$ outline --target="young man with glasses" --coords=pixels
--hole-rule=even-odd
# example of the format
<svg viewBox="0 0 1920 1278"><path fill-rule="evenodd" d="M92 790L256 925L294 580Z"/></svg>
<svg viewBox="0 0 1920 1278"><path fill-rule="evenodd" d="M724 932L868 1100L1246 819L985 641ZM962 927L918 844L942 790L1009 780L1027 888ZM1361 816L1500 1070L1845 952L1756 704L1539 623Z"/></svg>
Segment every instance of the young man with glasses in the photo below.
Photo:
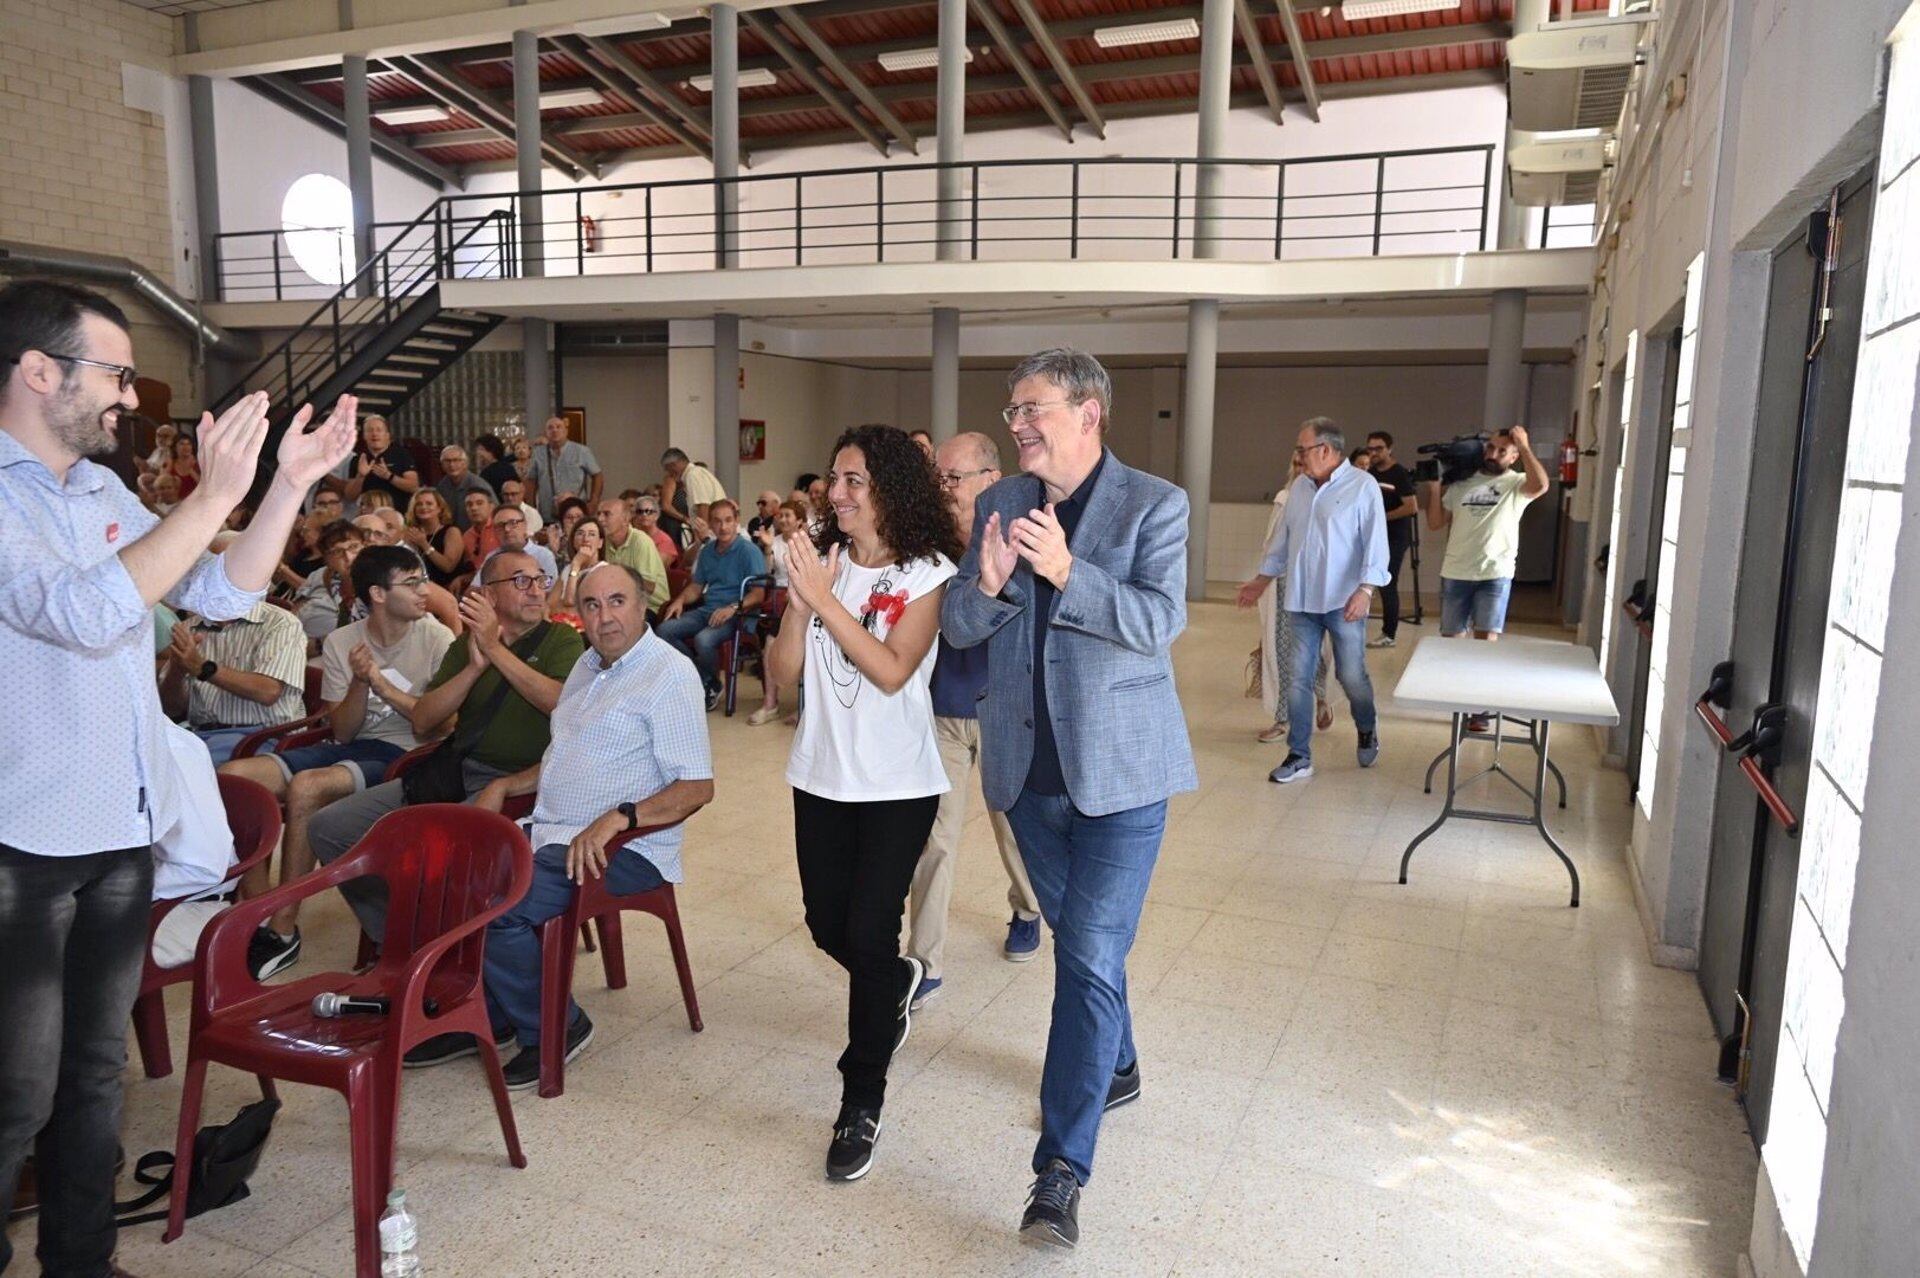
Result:
<svg viewBox="0 0 1920 1278"><path fill-rule="evenodd" d="M1161 843L1169 796L1198 787L1197 771L1173 675L1170 648L1186 623L1187 496L1177 487L1122 463L1103 443L1112 405L1112 380L1096 359L1058 348L1029 356L1008 376L1012 401L1005 410L1023 474L993 484L976 499L972 538L943 602L942 633L952 647L988 649L988 695L978 702L982 783L988 808L1005 813L1056 950L1053 1012L1040 1090L1042 1127L1021 1234L1033 1240L1071 1248L1078 1239L1077 1211L1104 1112L1139 1098L1141 1077L1127 998L1126 964Z"/></svg>
<svg viewBox="0 0 1920 1278"><path fill-rule="evenodd" d="M307 827L313 815L334 801L383 783L388 765L422 743L407 717L455 639L451 631L426 613L428 579L419 556L408 547L379 546L362 549L351 561L352 596L367 605L367 617L336 629L323 640L321 697L331 730L331 739L314 745L227 762L218 770L256 782L285 802L287 817L278 883L290 883L314 869ZM261 925L249 947L249 966L256 979L265 979L295 962L302 946L295 903ZM243 897L266 891L273 877L264 863L241 883Z"/></svg>
<svg viewBox="0 0 1920 1278"><path fill-rule="evenodd" d="M1389 580L1381 589L1383 620L1381 637L1367 643L1369 648L1383 649L1395 647L1401 611L1398 577L1402 561L1414 538L1419 510L1416 485L1411 473L1395 459L1393 436L1383 430L1368 434L1366 446L1372 477L1380 489L1386 526Z"/></svg>
<svg viewBox="0 0 1920 1278"><path fill-rule="evenodd" d="M553 580L526 551L501 550L487 563L474 588L459 604L466 631L453 641L426 687L406 713L414 736L423 742L441 736L458 717L450 748L459 756L462 791L469 800L491 781L537 763L549 741L549 721L562 683L585 648L579 632L570 626L545 621L547 594ZM330 863L350 849L380 817L405 805L403 782L396 779L359 791L319 810L308 825L311 849L320 864ZM386 902L385 886L373 880L359 880L342 887L368 935L378 942L384 930Z"/></svg>
<svg viewBox="0 0 1920 1278"><path fill-rule="evenodd" d="M1358 733L1357 760L1361 768L1372 768L1379 755L1376 707L1365 663L1365 627L1373 591L1388 581L1384 517L1378 486L1371 475L1346 462L1344 436L1330 419L1316 416L1302 424L1293 453L1302 468L1290 489L1285 514L1274 533L1258 573L1238 590L1239 606L1250 609L1277 577L1286 579L1286 597L1277 603L1288 610L1295 644L1288 707L1288 754L1268 779L1283 784L1307 780L1313 775L1311 752L1316 679L1325 635L1332 638L1336 676L1348 696Z"/></svg>
<svg viewBox="0 0 1920 1278"><path fill-rule="evenodd" d="M277 445L277 467L249 525L215 557L207 549L253 486L268 427L268 396L252 393L198 426L200 481L163 520L150 513L111 471L89 459L111 453L136 402L128 317L103 296L62 283L26 279L0 289L0 560L0 662L27 711L11 716L0 784L0 1122L0 1221L9 1215L21 1161L37 1141L39 1183L38 1260L49 1274L110 1274L117 1236L112 1209L127 1028L147 946L155 835L177 822L183 804L155 682L153 608L160 602L222 621L247 614L265 595L309 488L351 452L356 401L343 396L324 423L309 431L310 408L297 412ZM0 1233L0 1271L13 1260L13 1244Z"/></svg>

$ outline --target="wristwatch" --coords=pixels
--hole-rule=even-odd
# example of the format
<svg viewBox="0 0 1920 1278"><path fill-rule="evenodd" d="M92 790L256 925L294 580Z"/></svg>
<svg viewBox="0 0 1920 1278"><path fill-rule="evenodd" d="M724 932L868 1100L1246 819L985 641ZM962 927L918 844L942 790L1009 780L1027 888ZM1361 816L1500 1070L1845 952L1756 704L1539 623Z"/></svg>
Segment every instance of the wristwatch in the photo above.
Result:
<svg viewBox="0 0 1920 1278"><path fill-rule="evenodd" d="M635 830L638 824L636 815L637 805L631 802L623 802L617 806L617 810L627 819L627 831Z"/></svg>
<svg viewBox="0 0 1920 1278"><path fill-rule="evenodd" d="M205 660L194 677L198 680L204 682L211 681L218 669L218 664L212 660Z"/></svg>

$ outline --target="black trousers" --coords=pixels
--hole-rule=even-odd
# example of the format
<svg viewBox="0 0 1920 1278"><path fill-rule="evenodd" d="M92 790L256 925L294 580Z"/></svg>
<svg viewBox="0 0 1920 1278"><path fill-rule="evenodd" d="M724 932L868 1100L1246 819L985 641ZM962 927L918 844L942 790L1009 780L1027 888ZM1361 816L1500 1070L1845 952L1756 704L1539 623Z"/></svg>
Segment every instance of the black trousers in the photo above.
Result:
<svg viewBox="0 0 1920 1278"><path fill-rule="evenodd" d="M1410 544L1409 540L1388 538L1389 581L1381 590L1383 614L1383 635L1389 639L1396 636L1400 618L1399 574L1403 558Z"/></svg>
<svg viewBox="0 0 1920 1278"><path fill-rule="evenodd" d="M848 1044L837 1065L843 1076L843 1103L875 1109L882 1105L897 1025L898 1004L906 988L908 966L899 953L902 916L914 873L937 813L939 797L867 802L842 802L794 791L796 844L806 921L815 944L849 972Z"/></svg>
<svg viewBox="0 0 1920 1278"><path fill-rule="evenodd" d="M144 847L66 857L32 855L0 845L0 1224L11 1211L19 1171L30 1144L35 1150L40 1204L37 1254L47 1278L101 1278L109 1273L117 1235L112 1211L128 1025L142 971L153 878L151 851ZM14 1252L0 1234L0 1271L7 1271Z"/></svg>

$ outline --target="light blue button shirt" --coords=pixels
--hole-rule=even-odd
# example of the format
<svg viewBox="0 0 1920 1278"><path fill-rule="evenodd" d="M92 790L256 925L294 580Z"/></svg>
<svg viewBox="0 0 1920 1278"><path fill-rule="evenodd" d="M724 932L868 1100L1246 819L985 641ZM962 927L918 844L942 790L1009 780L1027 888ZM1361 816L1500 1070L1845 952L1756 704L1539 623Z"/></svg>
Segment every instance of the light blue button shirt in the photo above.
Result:
<svg viewBox="0 0 1920 1278"><path fill-rule="evenodd" d="M71 856L146 845L169 824L177 800L157 689L151 612L117 554L160 522L111 471L83 459L70 468L64 483L10 434L0 430L0 665L21 704L0 734L0 844L36 855ZM236 588L220 558L204 554L165 598L172 607L221 621L243 616L265 595Z"/></svg>
<svg viewBox="0 0 1920 1278"><path fill-rule="evenodd" d="M1304 474L1291 485L1284 515L1269 544L1259 572L1265 577L1286 579L1286 593L1281 605L1288 611L1324 613L1343 608L1355 590L1363 583L1379 587L1389 582L1384 512L1379 487L1371 475L1344 462L1320 485Z"/></svg>
<svg viewBox="0 0 1920 1278"><path fill-rule="evenodd" d="M551 720L551 742L542 761L537 802L531 820L532 847L569 843L587 826L625 802L640 802L679 780L707 780L713 777L704 692L694 664L650 630L610 666L591 648L581 657L565 682ZM682 882L682 825L626 845L649 859L667 882Z"/></svg>

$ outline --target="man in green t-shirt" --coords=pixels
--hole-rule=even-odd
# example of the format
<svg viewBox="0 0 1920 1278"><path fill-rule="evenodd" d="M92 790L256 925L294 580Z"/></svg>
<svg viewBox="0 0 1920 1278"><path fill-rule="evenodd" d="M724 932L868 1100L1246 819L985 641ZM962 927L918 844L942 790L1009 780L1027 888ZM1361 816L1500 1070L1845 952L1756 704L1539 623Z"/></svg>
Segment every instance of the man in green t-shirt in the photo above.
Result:
<svg viewBox="0 0 1920 1278"><path fill-rule="evenodd" d="M1441 572L1441 635L1456 636L1471 630L1475 638L1492 641L1502 632L1517 558L1520 521L1526 506L1549 490L1551 484L1544 466L1532 452L1525 427L1517 426L1487 438L1482 466L1474 475L1446 485L1430 485L1427 494L1428 523L1434 531L1450 529Z"/></svg>
<svg viewBox="0 0 1920 1278"><path fill-rule="evenodd" d="M648 533L632 525L633 507L623 496L601 500L596 512L605 534L604 556L607 561L621 564L640 574L649 586L648 610L656 611L667 603L668 595L666 568L659 551Z"/></svg>
<svg viewBox="0 0 1920 1278"><path fill-rule="evenodd" d="M469 800L493 779L520 771L540 761L549 741L549 719L566 678L585 649L578 630L545 621L546 598L553 581L529 554L502 550L488 559L479 580L459 605L465 631L453 644L409 715L415 734L423 740L454 733L451 747L461 754L461 783ZM311 819L308 838L318 862L328 864L347 852L379 818L405 805L403 783L395 779L330 804ZM384 884L370 878L344 884L343 892L370 937L382 938L387 903Z"/></svg>

